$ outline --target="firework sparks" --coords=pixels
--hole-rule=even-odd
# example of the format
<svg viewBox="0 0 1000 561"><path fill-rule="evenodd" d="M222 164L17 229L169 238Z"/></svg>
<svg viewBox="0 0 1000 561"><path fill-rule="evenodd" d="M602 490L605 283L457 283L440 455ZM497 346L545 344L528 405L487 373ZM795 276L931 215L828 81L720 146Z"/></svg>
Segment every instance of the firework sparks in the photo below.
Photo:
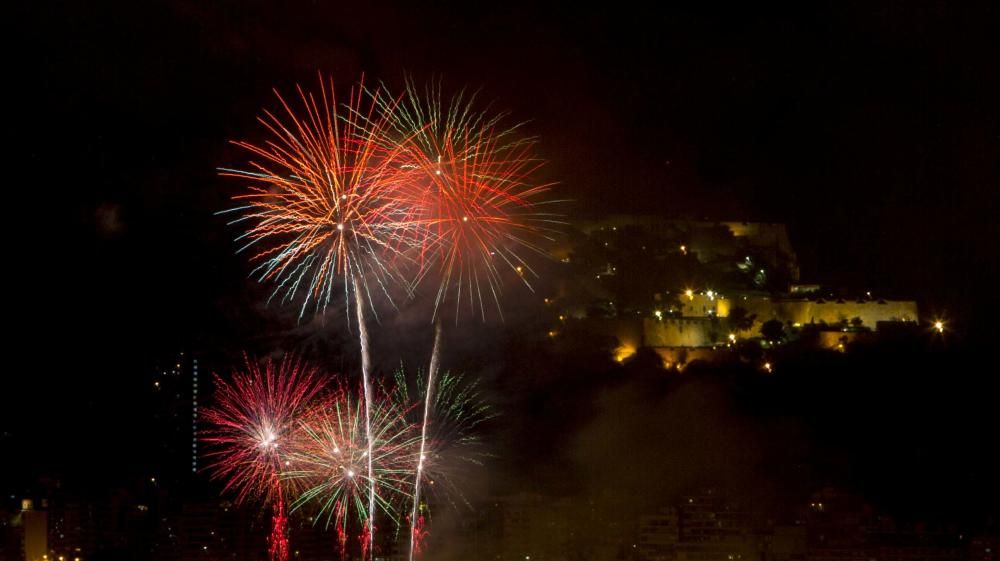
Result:
<svg viewBox="0 0 1000 561"><path fill-rule="evenodd" d="M424 516L421 515L416 517L416 521L413 526L415 527L413 540L414 548L414 555L420 555L423 550L423 545L430 531L425 530L425 525L426 521Z"/></svg>
<svg viewBox="0 0 1000 561"><path fill-rule="evenodd" d="M312 303L318 313L324 311L332 299L337 282L343 282L346 304L350 307L352 291L359 332L366 406L371 397L371 375L365 309L374 308L373 293L380 292L391 302L389 286L397 281L405 285L398 268L407 248L417 238L410 231L418 225L405 187L409 171L395 162L402 149L381 142L389 122L385 110L396 106L379 89L373 92L360 85L352 89L346 106L338 106L332 82L327 86L321 78L319 98L297 87L301 108L298 113L276 92L283 116L267 111L259 120L271 137L263 146L243 141L234 143L251 154L250 170L222 169L219 173L251 182L246 193L233 198L241 205L228 211L240 215L231 224L247 225L247 231L237 239L243 243L240 252L261 246L249 259L257 265L253 272L260 280L276 284L272 298L280 294L284 302L301 294L300 319ZM372 457L375 444L370 428L370 413L365 411L368 454ZM377 492L371 485L368 511L374 515ZM374 482L372 466L367 466L368 480Z"/></svg>
<svg viewBox="0 0 1000 561"><path fill-rule="evenodd" d="M478 429L495 415L485 402L477 382L468 380L462 375L445 372L436 384L437 390L428 402L426 389L422 384L424 378L417 376L416 393L425 397L423 408L412 407L408 409L413 424L420 427L421 435L416 447L420 452L416 462L417 468L413 474L414 495L409 517L411 534L411 557L419 554L424 540L429 533L426 529L425 504L421 502L423 483L454 504L461 498L461 491L455 480L468 464L480 464L487 454ZM412 403L404 372L400 370L396 374L396 401L401 404Z"/></svg>
<svg viewBox="0 0 1000 561"><path fill-rule="evenodd" d="M489 407L477 381L468 378L464 375L445 372L439 378L432 398L426 431L425 446L420 473L423 479L435 482L433 487L443 493L447 493L453 503L461 496L460 489L452 483L470 464L478 465L488 456L486 443L482 439L481 429L484 424L496 417L496 413ZM397 384L396 399L398 403L410 403L412 399L405 384L405 375L401 370L396 373ZM424 408L410 407L409 414L412 424L424 428L423 418ZM415 391L417 395L427 395L422 378L418 377Z"/></svg>
<svg viewBox="0 0 1000 561"><path fill-rule="evenodd" d="M424 406L416 471L414 475L414 490L410 520L411 526L411 544L409 556L410 561L422 551L422 543L427 533L424 529L425 519L420 515L421 491L427 452L427 441L432 401L430 397L439 363L442 325L439 320L435 325L435 335L425 391ZM401 381L400 386L405 388L405 381Z"/></svg>
<svg viewBox="0 0 1000 561"><path fill-rule="evenodd" d="M380 89L352 88L347 104L337 105L333 85L321 81L318 97L297 88L300 109L296 110L276 92L282 110L259 118L271 137L266 143L234 142L252 155L247 169L220 169L221 174L250 182L245 193L234 197L240 206L229 210L246 232L237 238L255 266L253 276L276 285L271 295L287 302L301 296L300 319L312 305L316 313L324 312L342 283L347 307L354 305L362 357L363 397L353 425L337 422L338 427L363 425L362 439L351 436L365 457L353 458L349 475L339 483L330 471L301 496L295 504L325 495L322 511L335 518L342 551L346 542L346 513L353 508L362 520L362 556L367 558L375 541L376 511L386 512L397 523L396 509L388 498L403 493L393 482L405 480L403 466L391 477L377 475L391 461L411 461L408 471L414 474L413 508L410 519L412 537L426 532L418 526L421 485L437 452L429 427L441 401L435 390L440 351L442 306L453 301L456 323L466 302L471 313L486 318L489 300L503 318L500 303L504 276L517 276L530 288L529 276L536 274L522 256L522 250L540 251L535 242L552 232L558 216L544 210L551 201L540 200L551 186L531 181L541 163L533 154L535 140L518 136L519 125L503 126L503 116L474 111L474 96L459 95L443 104L439 88L430 87L422 98L410 82L402 99L391 99ZM381 292L391 303L390 286L398 282L412 292L429 276L438 280L432 318L437 324L433 355L425 386L422 423L412 452L402 452L395 440L382 441L384 414L373 391L365 309L374 309L374 295ZM302 447L294 461L323 470L318 460L325 451ZM322 437L333 438L321 418L302 425L314 443ZM265 427L257 440L263 451L277 446L278 436ZM288 472L291 479L314 479L321 474L295 476L309 471L300 466ZM411 264L415 271L407 280L401 271ZM360 500L367 487L367 505Z"/></svg>
<svg viewBox="0 0 1000 561"><path fill-rule="evenodd" d="M502 317L500 302L503 285L502 271L507 270L531 288L529 276L536 275L519 250L542 253L535 242L548 236L559 222L557 215L544 210L555 201L541 200L552 185L532 183L532 177L543 163L534 156L535 139L518 136L520 125L504 126L504 114L494 116L474 110L475 96L457 95L448 102L442 102L440 88L430 87L422 96L410 82L403 100L391 107L383 104L383 109L391 119L391 125L382 128L388 139L382 144L404 150L400 157L417 171L408 177L410 187L401 193L409 198L419 229L419 271L412 284L417 285L427 276L437 277L438 282L433 315L441 313L441 306L453 299L456 322L464 306L471 314L486 317L487 301L492 301Z"/></svg>
<svg viewBox="0 0 1000 561"><path fill-rule="evenodd" d="M305 366L297 358L287 357L278 363L266 359L262 365L245 356L245 370L234 374L230 384L216 375L216 404L203 413L209 427L203 439L210 450L206 455L211 462L208 466L213 478L225 480L225 491L234 492L237 503L256 502L271 506L273 511L272 532L269 547L272 561L285 561L288 557L285 505L279 478L286 447L297 426L297 417L321 388L316 369Z"/></svg>
<svg viewBox="0 0 1000 561"><path fill-rule="evenodd" d="M220 168L221 175L248 181L248 192L234 197L239 206L224 212L240 215L230 224L247 225L246 232L236 239L242 243L241 252L262 246L249 259L258 266L252 272L261 280L275 283L273 295L288 301L302 294L301 318L312 303L318 313L324 311L336 292L337 282L343 280L346 291L357 290L370 302L376 288L389 297L389 285L400 278L397 261L414 236L407 234L415 225L412 205L401 195L406 177L395 164L401 150L380 142L388 122L379 110L396 106L380 89L363 96L363 86L352 89L347 104L339 106L332 85L320 81L319 98L297 87L301 110L297 111L276 91L282 110L277 114L267 110L259 120L271 137L263 146L244 141L233 142L251 154L248 170Z"/></svg>
<svg viewBox="0 0 1000 561"><path fill-rule="evenodd" d="M287 561L289 557L289 544L287 528L287 516L285 512L285 504L281 492L280 483L276 481L275 486L279 494L279 498L276 502L272 519L272 528L269 540L269 553L271 561Z"/></svg>
<svg viewBox="0 0 1000 561"><path fill-rule="evenodd" d="M410 561L418 549L418 511L426 461L427 429L430 423L431 403L435 401L435 380L440 360L442 306L453 298L456 324L466 304L468 313L487 319L487 302L492 301L498 314L503 317L501 303L504 271L517 277L531 290L529 276L537 276L522 255L522 249L541 253L535 240L547 237L560 222L555 214L545 210L553 201L542 201L551 185L533 183L532 178L542 164L533 154L535 140L518 135L520 125L505 126L503 114L493 115L475 109L475 97L461 93L443 103L440 84L429 86L422 96L409 81L404 99L393 108L382 108L391 117L386 146L403 146L409 164L417 173L408 192L419 215L419 270L413 282L414 287L430 276L438 279L432 318L435 323L435 338L425 390L420 457L417 464L411 520Z"/></svg>
<svg viewBox="0 0 1000 561"><path fill-rule="evenodd" d="M370 456L364 430L366 413L362 397L352 398L352 392L342 389L335 392L309 411L301 420L299 434L289 455L289 466L281 477L300 491L291 508L297 509L310 505L316 512L316 517L337 528L342 554L351 512L361 522L362 546L366 549L371 545L370 524L374 518L369 500L369 489L375 489L375 506L391 521L398 524L400 508L409 498L407 490L417 444L415 426L407 421L401 404L380 389L370 402L372 441L379 443ZM372 467L373 477L366 476L368 464Z"/></svg>

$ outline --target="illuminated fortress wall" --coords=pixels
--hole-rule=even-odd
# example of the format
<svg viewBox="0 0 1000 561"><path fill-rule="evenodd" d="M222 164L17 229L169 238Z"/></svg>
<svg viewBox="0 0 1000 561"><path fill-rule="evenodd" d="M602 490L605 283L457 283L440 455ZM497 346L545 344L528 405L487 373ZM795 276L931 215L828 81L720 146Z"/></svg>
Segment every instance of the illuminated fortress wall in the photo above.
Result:
<svg viewBox="0 0 1000 561"><path fill-rule="evenodd" d="M897 300L893 301L868 301L862 302L846 301L777 300L749 299L738 304L757 316L754 330L758 330L761 323L775 318L783 323L802 324L818 323L835 324L857 317L861 318L863 327L875 328L879 321L909 321L916 322L918 318L918 310L916 301Z"/></svg>
<svg viewBox="0 0 1000 561"><path fill-rule="evenodd" d="M918 307L915 301L901 300L857 301L816 301L800 299L775 299L756 297L743 300L738 298L734 300L718 297L711 299L702 294L694 294L690 297L681 297L682 307L680 311L685 318L695 318L708 316L713 314L717 317L724 318L729 316L731 308L738 306L757 316L753 329L754 335L764 322L773 319L786 323L806 325L812 323L825 323L830 325L860 317L864 326L874 329L879 321L902 321L913 322L918 321Z"/></svg>
<svg viewBox="0 0 1000 561"><path fill-rule="evenodd" d="M591 331L616 337L620 343L619 358L630 355L641 346L660 348L688 348L707 347L724 340L730 331L725 319L728 314L730 301L717 299L711 303L716 305L721 320L705 317L692 317L633 320L590 320L588 324ZM915 301L819 302L804 300L774 300L759 298L739 301L739 305L758 317L750 331L740 333L740 337L757 337L763 323L774 318L786 324L797 324L824 323L831 325L857 317L862 319L862 325L874 329L879 321L917 321L918 306Z"/></svg>
<svg viewBox="0 0 1000 561"><path fill-rule="evenodd" d="M685 317L704 317L712 315L719 317L727 317L732 304L729 299L721 297L710 298L703 294L693 294L690 296L680 296L681 307L680 312Z"/></svg>
<svg viewBox="0 0 1000 561"><path fill-rule="evenodd" d="M705 318L671 318L662 320L648 319L643 321L644 342L646 346L655 347L699 347L711 345L713 328L718 338L726 326L720 324L713 327L711 319Z"/></svg>

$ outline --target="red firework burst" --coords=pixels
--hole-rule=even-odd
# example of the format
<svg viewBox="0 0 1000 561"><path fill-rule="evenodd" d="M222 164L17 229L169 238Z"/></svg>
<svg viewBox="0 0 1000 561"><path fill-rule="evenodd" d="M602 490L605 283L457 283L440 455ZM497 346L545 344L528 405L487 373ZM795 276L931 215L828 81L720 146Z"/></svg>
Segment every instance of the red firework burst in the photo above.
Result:
<svg viewBox="0 0 1000 561"><path fill-rule="evenodd" d="M202 438L210 451L205 455L212 460L208 467L214 478L225 480L225 490L234 492L238 503L257 501L272 508L272 527L269 542L269 553L271 561L287 561L289 555L286 507L279 475L287 453L286 448L297 425L297 415L322 388L316 369L302 365L299 359L288 357L277 363L267 358L261 365L245 357L246 370L234 373L230 384L216 376L217 393L215 406L204 411L204 417L210 427Z"/></svg>
<svg viewBox="0 0 1000 561"><path fill-rule="evenodd" d="M202 437L207 446L208 469L214 479L225 480L225 491L234 493L237 503L252 501L272 505L280 501L281 497L277 483L286 453L285 449L298 423L298 415L319 392L322 386L318 371L294 357L287 357L278 362L268 359L258 363L245 356L245 370L235 372L230 383L216 375L215 405L202 413L209 427Z"/></svg>
<svg viewBox="0 0 1000 561"><path fill-rule="evenodd" d="M474 97L466 100L460 95L443 105L439 93L431 90L421 97L411 85L407 89L407 97L392 111L393 125L391 131L406 139L394 141L404 148L408 164L420 172L416 177L410 176L405 194L411 197L411 206L419 211L422 236L419 241L421 267L414 284L430 273L438 279L434 315L450 298L454 300L456 322L463 305L473 315L486 316L486 301L492 301L502 318L500 302L505 269L530 287L528 277L536 275L522 254L524 250L541 253L536 243L547 235L558 222L556 215L543 210L551 201L541 200L552 184L535 184L532 179L543 163L534 155L535 140L518 136L518 126L503 126L503 115L492 116L474 111Z"/></svg>

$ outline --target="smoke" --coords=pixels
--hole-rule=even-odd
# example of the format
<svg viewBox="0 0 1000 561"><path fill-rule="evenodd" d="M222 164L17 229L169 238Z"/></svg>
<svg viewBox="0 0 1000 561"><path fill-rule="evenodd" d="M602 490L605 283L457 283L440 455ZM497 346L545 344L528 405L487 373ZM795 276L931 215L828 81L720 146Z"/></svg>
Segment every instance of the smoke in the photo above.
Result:
<svg viewBox="0 0 1000 561"><path fill-rule="evenodd" d="M121 205L109 202L101 203L95 210L94 215L94 221L97 233L104 238L113 238L118 236L124 232L125 226L122 216L122 210Z"/></svg>
<svg viewBox="0 0 1000 561"><path fill-rule="evenodd" d="M648 510L675 503L679 496L706 487L721 487L731 496L766 511L772 507L773 499L795 485L788 479L788 465L797 465L792 456L802 452L805 446L798 424L787 420L760 418L740 413L733 401L733 392L727 381L718 377L703 376L678 382L650 384L648 380L638 379L601 393L596 397L596 414L573 435L568 457L582 484L579 494L592 497L617 496L637 510Z"/></svg>

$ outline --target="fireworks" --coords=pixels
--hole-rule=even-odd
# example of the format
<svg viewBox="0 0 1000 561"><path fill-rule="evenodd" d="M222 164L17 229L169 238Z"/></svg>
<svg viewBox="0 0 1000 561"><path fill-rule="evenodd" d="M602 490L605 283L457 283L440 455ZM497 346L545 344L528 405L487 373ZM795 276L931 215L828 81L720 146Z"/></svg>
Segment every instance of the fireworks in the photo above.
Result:
<svg viewBox="0 0 1000 561"><path fill-rule="evenodd" d="M234 493L238 502L270 505L273 511L270 550L272 561L288 558L287 516L305 509L320 523L334 528L342 557L346 557L349 536L356 535L358 547L367 552L372 548L375 517L369 502L370 491L375 489L375 505L383 519L398 527L408 519L417 530L416 536L426 535L423 516L417 507L410 513L414 480L423 479L452 498L461 495L451 481L462 462L478 462L484 455L478 432L481 424L493 416L482 400L477 383L445 372L431 403L432 425L423 425L423 408L411 398L404 371L397 372L394 387L377 386L366 408L362 387L352 391L342 380L334 379L333 390L320 391L322 378L317 370L292 357L278 362L266 360L259 364L247 358L245 370L235 373L231 383L217 378L216 404L204 413L210 427L204 436L214 478L225 480L225 490ZM368 476L369 455L365 427L365 409L370 412L372 439L376 444L371 457L372 477ZM419 379L415 388L417 395L425 395Z"/></svg>
<svg viewBox="0 0 1000 561"><path fill-rule="evenodd" d="M414 286L430 274L438 279L433 315L451 298L456 322L464 306L473 315L486 316L487 301L491 300L502 317L500 301L503 285L503 269L517 276L530 288L529 276L535 274L520 250L540 251L535 241L546 236L558 222L556 215L543 209L553 202L540 199L551 188L549 184L534 185L531 178L542 164L533 154L535 139L518 136L520 125L504 126L504 114L491 116L474 108L475 96L457 95L448 102L442 102L440 87L428 87L422 97L410 82L403 100L391 107L383 104L383 110L391 117L391 125L382 129L389 139L383 145L401 148L400 158L419 172L409 179L412 185L402 194L409 197L419 224L420 269L414 280Z"/></svg>
<svg viewBox="0 0 1000 561"><path fill-rule="evenodd" d="M466 382L463 376L446 373L437 383L438 388L435 393L422 386L423 378L417 376L417 395L423 395L422 416L420 408L412 408L414 423L421 427L414 479L410 518L410 549L409 556L411 560L422 551L422 542L428 534L423 508L421 490L425 481L434 489L449 491L452 497L461 496L460 490L454 485L452 476L456 467L463 462L479 463L484 452L476 430L480 424L492 418L492 414L482 399L476 382ZM410 403L405 374L401 370L396 373L397 389L397 400L401 403ZM440 337L436 337L431 369L436 369ZM434 377L428 375L427 384L435 383Z"/></svg>
<svg viewBox="0 0 1000 561"><path fill-rule="evenodd" d="M462 498L461 489L454 483L468 463L479 464L487 454L479 432L482 424L495 417L495 413L487 405L476 381L467 380L464 375L445 372L436 383L437 391L432 394L428 393L420 375L416 380L416 394L423 397L423 408L410 408L411 422L421 428L420 453L414 476L414 498L410 515L411 525L411 553L419 553L421 536L426 534L420 494L425 482L440 497L453 503ZM405 372L399 370L396 374L396 398L399 403L411 403Z"/></svg>
<svg viewBox="0 0 1000 561"><path fill-rule="evenodd" d="M391 117L391 126L385 127L387 147L403 148L404 167L415 169L409 189L404 192L419 217L417 271L413 281L414 288L428 275L438 280L432 317L436 321L434 342L425 387L420 454L417 464L411 520L410 561L418 550L420 535L424 535L422 519L418 515L422 486L428 466L427 431L432 419L432 403L436 403L435 378L439 364L442 334L441 307L453 298L456 324L463 309L486 320L487 302L491 300L502 319L501 296L505 271L520 278L530 290L529 276L536 274L522 256L523 250L541 252L534 241L551 233L558 222L556 215L544 210L548 202L541 200L551 185L534 183L532 177L542 164L533 154L535 140L518 135L520 125L504 126L504 114L491 115L475 109L475 97L461 93L443 103L440 84L428 86L422 96L410 81L402 101L382 110Z"/></svg>
<svg viewBox="0 0 1000 561"><path fill-rule="evenodd" d="M296 110L276 91L282 111L277 114L266 110L259 120L271 137L262 146L241 140L233 143L251 154L248 170L221 168L220 174L248 181L248 192L234 197L240 205L226 212L240 215L229 224L247 225L247 231L236 239L243 243L240 252L260 247L249 259L258 266L252 272L260 280L275 283L273 295L289 301L301 293L300 318L312 304L317 311L323 311L333 298L338 280L343 280L345 292L357 291L370 301L376 288L388 296L390 282L400 280L398 261L412 236L407 235L413 224L413 209L401 195L406 175L395 163L400 150L381 142L388 122L379 110L396 105L380 90L366 92L361 85L351 90L347 104L339 106L332 85L320 81L319 98L297 87L300 109Z"/></svg>
<svg viewBox="0 0 1000 561"><path fill-rule="evenodd" d="M386 391L379 389L370 404L372 436L377 445L372 454L373 478L367 477L368 450L364 429L364 400L353 392L342 388L323 400L301 418L299 431L282 478L298 491L292 506L293 510L310 504L325 524L346 531L350 512L355 512L359 521L373 520L367 500L369 488L376 488L376 507L392 521L398 523L400 508L407 500L417 442L415 426L406 419L404 405L389 398Z"/></svg>
<svg viewBox="0 0 1000 561"><path fill-rule="evenodd" d="M237 502L257 501L271 505L278 498L273 482L280 469L285 446L298 425L298 416L320 389L320 379L315 369L304 365L297 358L287 358L278 362L266 359L261 366L246 356L245 371L235 373L230 384L217 376L215 406L204 411L204 417L210 427L203 439L211 449L206 455L211 461L208 468L216 478L225 480L225 490L234 492Z"/></svg>
<svg viewBox="0 0 1000 561"><path fill-rule="evenodd" d="M206 456L212 461L208 467L214 477L225 481L225 490L234 492L238 503L253 501L272 506L273 512L270 552L272 561L285 561L288 557L284 500L279 478L286 447L290 442L302 410L321 389L316 370L305 366L297 358L287 358L277 363L266 359L262 366L245 357L245 371L235 373L230 384L216 376L216 405L204 412L204 417L210 427L203 439L210 449Z"/></svg>
<svg viewBox="0 0 1000 561"><path fill-rule="evenodd" d="M301 108L298 113L276 91L284 117L268 111L259 120L272 137L263 146L243 141L234 143L251 154L250 170L222 169L221 174L250 181L249 192L233 198L242 205L228 211L241 215L231 223L248 224L247 232L237 239L245 242L240 252L261 245L250 259L258 264L253 273L261 280L276 283L272 298L280 293L285 301L301 293L300 319L312 302L318 312L324 310L331 300L337 280L342 280L348 306L352 291L359 335L365 400L365 430L368 452L368 481L374 481L371 461L376 444L370 430L370 413L366 406L373 399L365 308L374 307L372 292L377 289L390 299L389 284L403 280L398 270L408 245L415 237L408 233L415 224L410 198L405 196L408 171L396 162L400 149L382 142L388 121L384 110L395 106L380 90L370 91L360 85L352 89L346 106L338 105L333 84L326 85L321 78L319 99L298 87ZM369 490L369 513L375 512L376 491L372 483Z"/></svg>
<svg viewBox="0 0 1000 561"><path fill-rule="evenodd" d="M219 427L208 441L215 445L213 470L242 501L252 497L276 505L271 557L288 556L283 533L284 515L283 484L297 492L292 510L311 504L336 532L344 556L353 512L360 522L362 559L374 548L377 512L398 525L405 500L410 499L411 559L426 531L420 511L421 483L444 482L450 454L467 447L472 429L489 415L472 404L479 399L475 388L447 375L436 384L441 348L441 320L447 304L457 322L463 311L485 318L493 306L502 319L501 296L505 277L518 278L531 289L529 277L537 275L522 254L541 251L535 243L548 236L559 222L543 198L551 186L533 181L542 162L534 156L535 139L520 136L520 125L505 125L505 115L476 110L474 97L462 93L443 103L439 85L427 88L422 96L411 82L401 98L388 97L383 88L352 87L346 103L339 105L332 86L321 79L318 96L297 87L297 102L291 104L276 92L281 108L258 119L269 135L265 143L234 142L251 155L245 169L222 168L219 173L248 182L245 193L235 196L232 224L246 229L237 239L254 265L252 276L275 285L270 299L300 300L299 318L310 309L322 314L342 287L347 307L353 305L361 350L362 392L358 400L342 387L306 410L247 410L240 396L250 405L263 402L254 384L239 377L225 393L211 421ZM366 309L374 310L378 293L391 303L392 286L404 286L411 297L424 282L437 282L432 317L436 327L431 363L422 389L422 407L407 400L405 385L387 396L373 387ZM296 408L317 393L309 381L309 392L296 394Z"/></svg>
<svg viewBox="0 0 1000 561"><path fill-rule="evenodd" d="M456 321L465 303L470 313L485 317L488 299L501 314L502 271L507 270L530 287L529 277L535 274L520 250L539 251L536 242L554 230L558 216L544 209L554 201L541 200L551 185L531 182L542 162L534 156L535 139L519 135L520 124L504 125L505 114L492 115L475 110L475 96L458 95L444 103L439 87L429 87L422 96L410 82L401 101L391 97L382 89L352 88L347 104L338 106L333 87L321 81L319 98L298 88L298 111L277 93L282 112L266 112L259 120L271 138L263 145L242 141L234 143L251 154L249 169L221 168L221 174L249 181L248 192L233 198L240 205L226 212L240 215L230 223L246 227L240 251L250 251L256 278L276 284L272 295L287 301L301 294L300 318L311 306L322 312L333 298L338 280L343 280L345 293L355 290L357 300L372 304L375 291L389 297L391 285L417 286L428 275L438 279L434 315L449 299L454 300Z"/></svg>
<svg viewBox="0 0 1000 561"><path fill-rule="evenodd" d="M445 372L439 378L432 398L428 423L424 423L422 408L410 407L409 411L410 423L427 428L425 450L419 471L422 479L433 483L432 488L451 503L461 499L461 490L453 483L469 464L480 464L487 456L486 446L482 439L481 431L483 424L496 417L496 413L488 405L477 381L469 379L465 375ZM396 401L402 404L412 402L406 383L406 375L401 370L396 372ZM416 395L426 395L422 377L417 376Z"/></svg>

